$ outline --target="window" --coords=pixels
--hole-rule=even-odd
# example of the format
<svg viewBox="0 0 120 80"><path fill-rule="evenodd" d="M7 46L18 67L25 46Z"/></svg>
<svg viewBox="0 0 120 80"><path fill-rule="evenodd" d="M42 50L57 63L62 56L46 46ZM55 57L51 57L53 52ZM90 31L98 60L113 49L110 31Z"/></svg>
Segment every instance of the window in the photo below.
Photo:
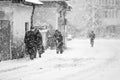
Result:
<svg viewBox="0 0 120 80"><path fill-rule="evenodd" d="M27 22L25 22L25 32L29 30L29 23Z"/></svg>
<svg viewBox="0 0 120 80"><path fill-rule="evenodd" d="M117 18L117 11L114 9L107 9L103 11L103 17L106 18Z"/></svg>
<svg viewBox="0 0 120 80"><path fill-rule="evenodd" d="M104 17L107 18L108 16L108 11L104 11Z"/></svg>

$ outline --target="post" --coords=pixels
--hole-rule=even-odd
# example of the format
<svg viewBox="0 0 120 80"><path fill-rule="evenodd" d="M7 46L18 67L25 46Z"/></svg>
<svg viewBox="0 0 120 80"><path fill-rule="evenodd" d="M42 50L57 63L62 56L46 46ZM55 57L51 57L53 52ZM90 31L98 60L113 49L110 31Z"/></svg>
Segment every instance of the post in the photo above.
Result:
<svg viewBox="0 0 120 80"><path fill-rule="evenodd" d="M63 33L64 45L65 50L67 48L66 43L66 23L65 14L63 15L64 19L63 29Z"/></svg>
<svg viewBox="0 0 120 80"><path fill-rule="evenodd" d="M58 28L61 32L63 36L64 49L65 48L67 48L66 43L66 19L65 19L67 7L68 5L64 2L60 2L59 5L59 12L58 23L58 27L60 28Z"/></svg>
<svg viewBox="0 0 120 80"><path fill-rule="evenodd" d="M13 38L12 40L13 36L13 22L11 22L9 23L10 31L10 42L9 40L10 45L9 43L10 47L9 46L10 50L9 48L10 51L10 58L12 61L12 42Z"/></svg>
<svg viewBox="0 0 120 80"><path fill-rule="evenodd" d="M31 28L33 28L33 20L35 9L35 4L32 4L33 10L32 8L31 20Z"/></svg>

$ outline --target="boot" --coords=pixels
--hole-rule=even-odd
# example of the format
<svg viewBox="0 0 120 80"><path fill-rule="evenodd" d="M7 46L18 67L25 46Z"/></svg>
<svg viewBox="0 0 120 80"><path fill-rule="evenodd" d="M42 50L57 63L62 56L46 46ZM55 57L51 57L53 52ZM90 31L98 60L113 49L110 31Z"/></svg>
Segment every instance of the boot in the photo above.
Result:
<svg viewBox="0 0 120 80"><path fill-rule="evenodd" d="M39 58L41 58L41 54L39 54Z"/></svg>
<svg viewBox="0 0 120 80"><path fill-rule="evenodd" d="M63 52L62 48L60 51L61 55Z"/></svg>
<svg viewBox="0 0 120 80"><path fill-rule="evenodd" d="M34 55L30 55L30 59L33 60L34 59Z"/></svg>
<svg viewBox="0 0 120 80"><path fill-rule="evenodd" d="M59 54L59 53L58 49L56 53Z"/></svg>

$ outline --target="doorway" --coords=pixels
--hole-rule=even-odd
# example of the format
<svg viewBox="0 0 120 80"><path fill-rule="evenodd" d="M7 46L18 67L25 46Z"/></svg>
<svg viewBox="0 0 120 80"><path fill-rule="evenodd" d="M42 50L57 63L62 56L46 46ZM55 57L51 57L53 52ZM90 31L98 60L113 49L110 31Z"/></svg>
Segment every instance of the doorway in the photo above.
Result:
<svg viewBox="0 0 120 80"><path fill-rule="evenodd" d="M0 58L1 60L5 60L10 59L10 30L11 32L10 21L8 20L0 20Z"/></svg>

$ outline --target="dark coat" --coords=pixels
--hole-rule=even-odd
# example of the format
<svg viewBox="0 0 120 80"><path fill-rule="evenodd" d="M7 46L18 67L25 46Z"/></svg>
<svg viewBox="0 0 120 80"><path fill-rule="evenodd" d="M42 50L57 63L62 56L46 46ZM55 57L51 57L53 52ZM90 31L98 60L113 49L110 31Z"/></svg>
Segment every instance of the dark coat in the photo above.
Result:
<svg viewBox="0 0 120 80"><path fill-rule="evenodd" d="M24 40L25 45L26 49L26 52L31 55L34 55L36 52L36 47L35 40L35 36L34 31L29 31L27 32L26 32Z"/></svg>
<svg viewBox="0 0 120 80"><path fill-rule="evenodd" d="M35 35L33 31L28 31L28 33L27 31L25 35L24 42L25 44L30 47L34 47L35 45Z"/></svg>
<svg viewBox="0 0 120 80"><path fill-rule="evenodd" d="M37 46L43 45L42 42L43 44L42 35L38 30L35 34L35 41Z"/></svg>
<svg viewBox="0 0 120 80"><path fill-rule="evenodd" d="M93 40L95 39L95 34L93 32L89 34L90 39Z"/></svg>
<svg viewBox="0 0 120 80"><path fill-rule="evenodd" d="M57 48L59 48L63 46L63 37L61 33L62 32L56 31L58 32L55 32L54 36L56 43Z"/></svg>
<svg viewBox="0 0 120 80"><path fill-rule="evenodd" d="M35 43L37 47L37 48L40 52L41 53L45 52L44 51L43 42L42 35L39 31L39 29L35 34Z"/></svg>

